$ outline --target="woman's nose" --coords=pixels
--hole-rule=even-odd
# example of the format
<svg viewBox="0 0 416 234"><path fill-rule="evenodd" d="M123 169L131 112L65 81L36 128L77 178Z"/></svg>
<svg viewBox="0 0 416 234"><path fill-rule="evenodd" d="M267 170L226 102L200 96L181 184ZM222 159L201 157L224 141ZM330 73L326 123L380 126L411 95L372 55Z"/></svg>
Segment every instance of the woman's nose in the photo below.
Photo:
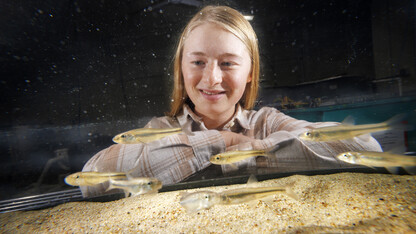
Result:
<svg viewBox="0 0 416 234"><path fill-rule="evenodd" d="M204 76L203 78L210 86L214 86L222 82L222 75L220 67L215 63L210 63L206 68L204 72Z"/></svg>

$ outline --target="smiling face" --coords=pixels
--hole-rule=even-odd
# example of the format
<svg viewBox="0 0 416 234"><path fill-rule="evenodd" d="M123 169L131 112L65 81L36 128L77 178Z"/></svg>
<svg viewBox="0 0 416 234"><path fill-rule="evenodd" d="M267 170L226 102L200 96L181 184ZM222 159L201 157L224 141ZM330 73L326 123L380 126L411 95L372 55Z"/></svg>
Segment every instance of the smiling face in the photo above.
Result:
<svg viewBox="0 0 416 234"><path fill-rule="evenodd" d="M195 106L195 112L204 119L218 120L218 123L221 124L230 119L234 113L236 104L241 98L245 90L246 84L251 81L250 73L251 69L251 59L244 43L231 33L217 25L212 23L206 23L197 27L191 31L185 41L183 50L182 69L185 87L187 94Z"/></svg>

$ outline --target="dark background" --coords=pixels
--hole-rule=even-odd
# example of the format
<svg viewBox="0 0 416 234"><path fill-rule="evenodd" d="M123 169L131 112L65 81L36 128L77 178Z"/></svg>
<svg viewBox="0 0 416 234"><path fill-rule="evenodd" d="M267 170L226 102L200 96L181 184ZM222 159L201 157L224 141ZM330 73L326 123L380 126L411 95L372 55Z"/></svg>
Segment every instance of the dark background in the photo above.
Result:
<svg viewBox="0 0 416 234"><path fill-rule="evenodd" d="M206 1L190 0L114 1L106 0L78 1L72 0L12 1L0 0L0 7L0 109L0 180L3 193L0 199L10 197L55 190L64 187L62 178L69 173L81 170L84 163L98 151L112 144L111 138L119 132L143 126L153 116L161 116L169 109L174 50L181 31L192 16L205 5L212 4L228 5L247 15L253 15L252 24L259 37L261 57L261 89L258 106L269 105L279 108L278 102L285 96L307 103L311 100L325 96L321 104L334 103L334 99L347 103L357 98L374 100L397 96L413 95L416 89L415 70L416 59L415 34L415 1L407 0L399 1L339 0L311 1L282 0L278 1Z"/></svg>

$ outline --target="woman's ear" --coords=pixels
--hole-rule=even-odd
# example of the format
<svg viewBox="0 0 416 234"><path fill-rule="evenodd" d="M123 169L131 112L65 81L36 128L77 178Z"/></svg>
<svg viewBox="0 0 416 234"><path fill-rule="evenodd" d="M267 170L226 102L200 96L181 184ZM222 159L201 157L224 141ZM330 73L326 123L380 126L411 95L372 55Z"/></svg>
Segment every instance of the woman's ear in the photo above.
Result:
<svg viewBox="0 0 416 234"><path fill-rule="evenodd" d="M252 80L252 75L250 74L247 79L247 82L245 83L250 83Z"/></svg>

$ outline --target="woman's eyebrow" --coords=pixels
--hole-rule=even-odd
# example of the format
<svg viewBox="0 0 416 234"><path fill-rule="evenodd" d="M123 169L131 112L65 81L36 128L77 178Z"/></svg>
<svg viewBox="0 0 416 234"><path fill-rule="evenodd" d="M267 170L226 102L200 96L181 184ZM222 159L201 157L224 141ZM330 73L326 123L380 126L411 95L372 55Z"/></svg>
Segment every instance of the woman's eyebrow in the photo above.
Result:
<svg viewBox="0 0 416 234"><path fill-rule="evenodd" d="M222 55L221 53L219 57L224 58L226 57L240 60L244 58L243 57L237 54L233 53L223 53ZM199 51L193 51L195 52L191 52L187 53L187 56L205 56L207 55L203 52Z"/></svg>
<svg viewBox="0 0 416 234"><path fill-rule="evenodd" d="M189 57L190 55L194 56L205 56L206 54L202 52L196 51L194 52L187 53Z"/></svg>
<svg viewBox="0 0 416 234"><path fill-rule="evenodd" d="M243 57L237 54L231 53L225 53L220 56L222 57L232 57L237 58L241 58Z"/></svg>

